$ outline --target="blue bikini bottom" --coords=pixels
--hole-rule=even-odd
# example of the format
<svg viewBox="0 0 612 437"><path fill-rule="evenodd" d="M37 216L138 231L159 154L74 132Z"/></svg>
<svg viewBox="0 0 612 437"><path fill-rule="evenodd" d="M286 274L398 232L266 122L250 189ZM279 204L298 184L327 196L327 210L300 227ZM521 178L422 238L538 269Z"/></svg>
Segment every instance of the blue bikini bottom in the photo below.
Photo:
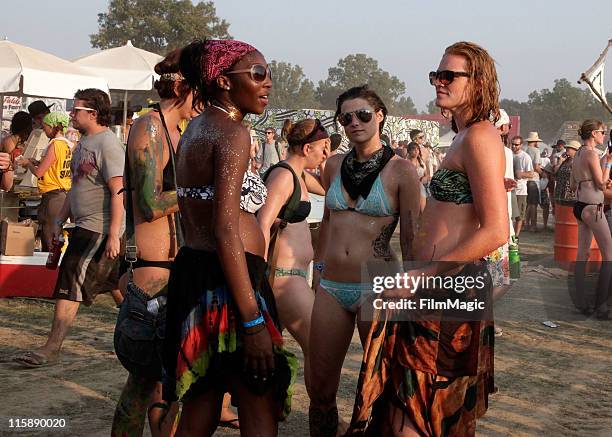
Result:
<svg viewBox="0 0 612 437"><path fill-rule="evenodd" d="M358 311L363 298L372 292L372 285L368 283L358 283L338 282L320 278L320 286L337 301L340 306L347 311L354 313Z"/></svg>

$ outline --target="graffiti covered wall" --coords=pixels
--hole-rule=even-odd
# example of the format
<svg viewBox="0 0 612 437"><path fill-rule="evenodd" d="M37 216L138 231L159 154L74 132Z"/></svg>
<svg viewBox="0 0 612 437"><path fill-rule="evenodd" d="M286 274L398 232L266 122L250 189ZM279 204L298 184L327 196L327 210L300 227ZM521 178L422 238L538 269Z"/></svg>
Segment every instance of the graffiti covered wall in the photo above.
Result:
<svg viewBox="0 0 612 437"><path fill-rule="evenodd" d="M344 137L340 151L345 152L348 147L348 140L344 134L343 127L334 123L333 118L335 112L330 110L300 109L302 110L270 109L258 116L250 114L245 119L252 124L252 128L263 138L265 129L271 127L275 128L279 134L285 120L289 119L295 122L305 118L318 118L330 133L337 131ZM439 143L439 123L435 121L409 119L401 117L387 116L383 133L387 135L391 140L409 140L409 132L413 129L421 129L425 134L426 140L434 144Z"/></svg>

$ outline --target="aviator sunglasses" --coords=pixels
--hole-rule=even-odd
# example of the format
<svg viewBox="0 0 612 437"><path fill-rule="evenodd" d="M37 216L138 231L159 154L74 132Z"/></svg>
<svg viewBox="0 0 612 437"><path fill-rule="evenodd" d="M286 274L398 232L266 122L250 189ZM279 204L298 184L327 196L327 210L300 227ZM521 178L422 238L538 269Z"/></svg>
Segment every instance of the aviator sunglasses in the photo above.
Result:
<svg viewBox="0 0 612 437"><path fill-rule="evenodd" d="M434 81L437 79L440 84L446 86L453 82L456 77L470 77L470 74L466 72L460 72L448 70L444 70L442 71L431 71L429 74L429 80L431 85L434 85Z"/></svg>
<svg viewBox="0 0 612 437"><path fill-rule="evenodd" d="M341 113L338 118L339 123L343 126L347 126L351 123L353 118L353 113L357 118L358 120L364 123L367 123L371 121L374 114L374 112L370 110L366 109L362 109L354 111Z"/></svg>
<svg viewBox="0 0 612 437"><path fill-rule="evenodd" d="M265 66L261 64L254 64L248 69L244 69L227 71L225 74L249 73L251 79L256 82L264 82L266 78L269 74L270 79L272 79L271 71L269 66Z"/></svg>

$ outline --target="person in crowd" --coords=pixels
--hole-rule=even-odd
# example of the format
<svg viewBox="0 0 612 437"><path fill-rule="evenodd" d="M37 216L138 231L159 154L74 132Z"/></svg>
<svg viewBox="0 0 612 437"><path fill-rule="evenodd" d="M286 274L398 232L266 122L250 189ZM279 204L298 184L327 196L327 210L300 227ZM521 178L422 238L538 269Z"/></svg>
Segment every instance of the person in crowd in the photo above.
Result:
<svg viewBox="0 0 612 437"><path fill-rule="evenodd" d="M474 436L477 419L486 412L488 396L493 391L493 353L492 314L483 314L479 317L470 316L469 321L458 323L433 314L408 322L390 320L391 312L377 312L368 337L359 379L351 429L355 435L367 430L368 435ZM417 270L408 270L409 275L437 275L460 268L460 276L472 275L486 277L487 263L481 260L509 239L506 191L504 187L504 152L499 133L488 119L499 117L499 88L493 59L484 49L474 43L460 42L447 47L437 71L430 72L430 80L436 91L436 105L452 117L452 128L457 134L439 170L434 174L430 186L432 196L423 214L420 229L412 244L416 259L429 263ZM383 292L387 297L418 298L421 289L397 288ZM479 293L490 295L490 278Z"/></svg>
<svg viewBox="0 0 612 437"><path fill-rule="evenodd" d="M605 126L601 121L589 119L583 122L578 132L583 144L574 157L570 180L571 189L576 191L577 199L572 210L578 223L578 247L575 268L575 290L572 296L574 304L579 311L586 315L591 315L594 311L596 319L610 320L609 310L612 305L612 298L610 294L610 288L612 280L612 237L603 212L604 192L609 179L612 166L612 153L606 152L603 168L600 163L600 158L596 145L603 145L606 132ZM602 256L602 263L599 275L594 302L591 302L586 293L585 277L587 263L589 259L591 243L594 236Z"/></svg>
<svg viewBox="0 0 612 437"><path fill-rule="evenodd" d="M264 175L268 169L282 160L282 151L277 147L276 136L276 130L271 127L265 128L265 141L260 147L259 155L257 159L260 164L260 175Z"/></svg>
<svg viewBox="0 0 612 437"><path fill-rule="evenodd" d="M268 249L266 254L270 272L271 284L273 289L282 326L286 327L299 344L304 354L304 377L308 388L310 380L309 363L309 338L312 312L315 296L308 282L308 269L314 255L309 227L306 219L311 211L307 185L304 176L305 169L317 169L326 158L329 150L329 135L318 119L305 119L296 123L285 126L286 137L289 146L288 159L277 164L268 171L265 178L268 194L265 205L258 211L258 218Z"/></svg>
<svg viewBox="0 0 612 437"><path fill-rule="evenodd" d="M581 147L581 144L575 140L570 140L565 146L565 151L559 158L553 168L553 172L555 179L554 194L553 198L554 202L566 206L573 206L576 200L576 191L571 189L570 178L573 165L573 159L578 151Z"/></svg>
<svg viewBox="0 0 612 437"><path fill-rule="evenodd" d="M14 174L13 169L13 165L12 160L10 154L4 152L0 152L0 190L9 191L12 187Z"/></svg>
<svg viewBox="0 0 612 437"><path fill-rule="evenodd" d="M533 175L527 182L527 199L526 222L525 229L532 232L537 232L537 224L538 206L540 203L540 194L539 181L542 170L541 153L537 144L541 141L537 132L530 132L526 140L527 144L527 147L525 151L530 157L532 161L533 171Z"/></svg>
<svg viewBox="0 0 612 437"><path fill-rule="evenodd" d="M127 270L120 280L120 287L124 294L131 292L127 284L128 280L149 299L155 299L161 303L158 311L162 311L164 306L162 297L166 295L171 262L178 250L175 214L178 210L173 157L176 152L180 137L179 122L191 118L192 104L192 91L179 72L180 48L171 52L154 67L160 78L153 84L160 98L159 104L154 105L152 110L136 120L133 124L127 147L130 187L131 204L126 202L126 207L132 207L134 242L136 249L136 261L131 265L132 279L128 278ZM117 404L111 431L112 436L142 435L147 413L152 436L169 435L173 423L176 407L162 420L167 408L162 402L161 380L130 372ZM115 121L122 125L123 110L117 108Z"/></svg>
<svg viewBox="0 0 612 437"><path fill-rule="evenodd" d="M194 93L194 104L204 107L202 114L192 120L184 133L178 149L176 167L178 203L184 230L185 241L174 261L169 280L164 351L163 398L169 402L180 400L183 406L177 431L179 435L212 435L218 425L224 393L229 391L238 408L241 429L258 432L264 435L277 435L277 421L284 419L289 412L297 363L296 357L282 348L282 340L274 296L266 280L265 241L255 215L265 202L267 191L260 177L248 171L251 142L249 132L241 122L247 113L261 114L265 109L272 84L270 69L263 55L248 43L232 40L194 41L182 50L179 70Z"/></svg>
<svg viewBox="0 0 612 437"><path fill-rule="evenodd" d="M26 142L32 131L33 127L33 120L29 113L24 111L20 111L15 113L11 121L10 128L10 135L8 135L2 139L0 151L10 154L13 161L19 156L23 154L24 149Z"/></svg>
<svg viewBox="0 0 612 437"><path fill-rule="evenodd" d="M398 142L398 147L394 150L396 154L400 157L404 159L409 159L409 155L407 149L409 142L404 140L402 140Z"/></svg>
<svg viewBox="0 0 612 437"><path fill-rule="evenodd" d="M118 256L124 227L123 196L119 193L123 185L124 151L122 144L110 130L110 100L108 94L98 89L84 89L76 92L71 117L73 126L81 131L83 136L72 152L71 167L71 188L62 208L55 220L54 242L63 234L62 226L70 216L76 226L70 235L70 243L62 259L54 292L56 303L52 326L46 342L41 348L16 357L15 361L27 367L39 367L57 362L62 344L76 316L80 304L91 305L97 294L111 291L116 288L119 274Z"/></svg>
<svg viewBox="0 0 612 437"><path fill-rule="evenodd" d="M47 105L41 100L36 100L28 105L28 111L31 116L33 121L33 125L34 129L43 129L43 120L45 116L51 112L51 108L56 104Z"/></svg>
<svg viewBox="0 0 612 437"><path fill-rule="evenodd" d="M421 152L418 144L414 142L410 142L406 147L407 156L407 160L412 163L417 172L417 176L419 177L420 187L420 212L422 213L425 207L427 198L426 190L424 185L426 181L426 172L425 165L421 157Z"/></svg>
<svg viewBox="0 0 612 437"><path fill-rule="evenodd" d="M357 318L360 336L363 342L370 326L367 321L360 322L358 315L363 295L372 285L362 282L361 269L364 262L374 261L396 266L398 260L389 243L397 224L401 220L400 230L402 257L407 261L411 251L410 247L419 213L420 184L414 166L395 155L391 148L382 144L381 136L387 113L386 106L377 94L365 85L347 90L338 97L335 118L343 127L353 149L345 155L336 155L328 160L323 178L326 194L324 214L315 255L313 282L316 292L311 322L310 343L310 398L309 423L311 436L335 436L338 429L338 414L336 396L343 362L354 331Z"/></svg>
<svg viewBox="0 0 612 437"><path fill-rule="evenodd" d="M129 137L129 133L134 123L134 115L142 110L142 105L129 105L128 103L126 114L126 127L123 133L123 142L127 143ZM123 101L120 101L117 107L112 108L112 126L119 126L123 127L124 103Z"/></svg>
<svg viewBox="0 0 612 437"><path fill-rule="evenodd" d="M431 177L432 173L429 172L429 168L428 163L430 160L430 149L426 147L426 140L424 132L419 129L412 129L409 134L411 142L417 143L419 147L421 159L425 165L426 171L425 180L424 185L425 183L426 188Z"/></svg>
<svg viewBox="0 0 612 437"><path fill-rule="evenodd" d="M542 209L543 221L543 230L546 231L548 230L548 223L550 212L551 203L550 200L551 196L553 172L551 164L549 160L542 168L542 172L539 185L540 193L540 205Z"/></svg>
<svg viewBox="0 0 612 437"><path fill-rule="evenodd" d="M556 143L553 148L553 151L550 158L551 160L551 164L553 168L559 164L559 160L565 152L566 143L563 139L559 139Z"/></svg>
<svg viewBox="0 0 612 437"><path fill-rule="evenodd" d="M42 233L41 243L43 252L48 252L53 246L52 241L55 228L54 222L62 209L71 186L71 173L70 169L73 144L64 135L70 123L69 117L62 112L51 112L44 117L42 123L42 129L47 137L51 139L44 156L40 163L32 159L20 159L19 165L31 171L38 179L38 188L42 196L41 202L37 214Z"/></svg>
<svg viewBox="0 0 612 437"><path fill-rule="evenodd" d="M510 120L508 114L504 109L500 108L499 113L499 118L494 125L499 132L501 140L504 145L504 160L505 164L504 179L504 185L506 190L508 214L509 234L510 238L507 242L487 257L492 280L492 297L494 301L499 300L510 288L509 244L511 243L514 236L514 232L512 212L512 193L515 189L517 185L514 174L514 157L508 143L508 133L510 129ZM495 335L500 336L504 333L500 327L495 326Z"/></svg>
<svg viewBox="0 0 612 437"><path fill-rule="evenodd" d="M522 148L523 139L519 136L514 136L511 141L512 152L514 153L513 160L514 174L516 181L516 187L515 189L517 201L517 217L514 224L515 237L519 238L526 216L528 195L527 183L529 179L533 178L534 172L531 158Z"/></svg>

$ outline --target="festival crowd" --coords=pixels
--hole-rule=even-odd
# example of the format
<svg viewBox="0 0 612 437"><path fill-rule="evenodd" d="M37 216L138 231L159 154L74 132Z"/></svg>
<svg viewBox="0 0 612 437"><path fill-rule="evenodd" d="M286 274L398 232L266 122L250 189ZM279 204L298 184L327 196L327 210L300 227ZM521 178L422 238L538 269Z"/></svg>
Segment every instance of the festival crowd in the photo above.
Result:
<svg viewBox="0 0 612 437"><path fill-rule="evenodd" d="M437 70L429 74L437 105L450 120L456 136L446 154L432 148L422 130L412 130L409 142L390 140L382 135L388 108L376 92L364 85L344 90L337 99L334 121L342 126L350 144L348 153L338 153L341 135L328 132L319 119L287 120L280 133L268 126L261 145L244 116L265 112L274 78L263 54L247 43L234 40L206 40L172 51L156 66L159 103L131 124L126 149L110 128L112 110L108 94L94 88L77 91L69 118L38 101L15 115L0 154L1 188L10 189L17 166L29 169L37 178L42 200L39 212L44 250L57 244L69 219L74 224L55 288L55 314L45 345L15 357L17 364L34 368L57 363L62 346L81 304L91 305L99 293L112 292L120 306L114 336L115 353L129 374L114 413L112 436L142 435L147 416L153 436L211 436L218 425L239 428L242 435L276 436L279 422L288 417L299 361L283 344L284 328L302 348L305 383L310 400L308 423L311 436L362 435L383 436L471 436L495 389L493 372L495 331L490 304L480 317L457 322L436 311L416 320L397 320L388 308L364 317L363 307L371 305L372 285L362 277L362 267L373 260L393 271L402 271L402 262L417 262L407 274L487 277L481 295L490 303L509 289L508 246L525 231L537 231L538 208L542 209L545 229L556 198L571 203L580 227L576 288L582 291L592 234L596 239L605 261L612 261L612 237L604 215L610 219L612 154L599 155L595 146L604 143L605 125L588 119L579 130L583 143L558 141L552 156L540 152L538 132L509 139L510 118L499 106L499 87L493 59L483 47L464 41L446 47ZM356 326L364 352L352 418L340 418L336 401L343 363ZM594 302L578 291L573 298L578 311L608 319L612 270L604 262ZM17 156L34 129L51 139L41 162ZM312 209L309 192L325 196L324 213L315 245L307 219ZM423 290L393 286L381 294L390 301L415 299ZM395 253L390 241L399 224L400 253ZM78 139L68 135L69 126L81 133ZM183 133L178 125L184 119L191 120Z"/></svg>

